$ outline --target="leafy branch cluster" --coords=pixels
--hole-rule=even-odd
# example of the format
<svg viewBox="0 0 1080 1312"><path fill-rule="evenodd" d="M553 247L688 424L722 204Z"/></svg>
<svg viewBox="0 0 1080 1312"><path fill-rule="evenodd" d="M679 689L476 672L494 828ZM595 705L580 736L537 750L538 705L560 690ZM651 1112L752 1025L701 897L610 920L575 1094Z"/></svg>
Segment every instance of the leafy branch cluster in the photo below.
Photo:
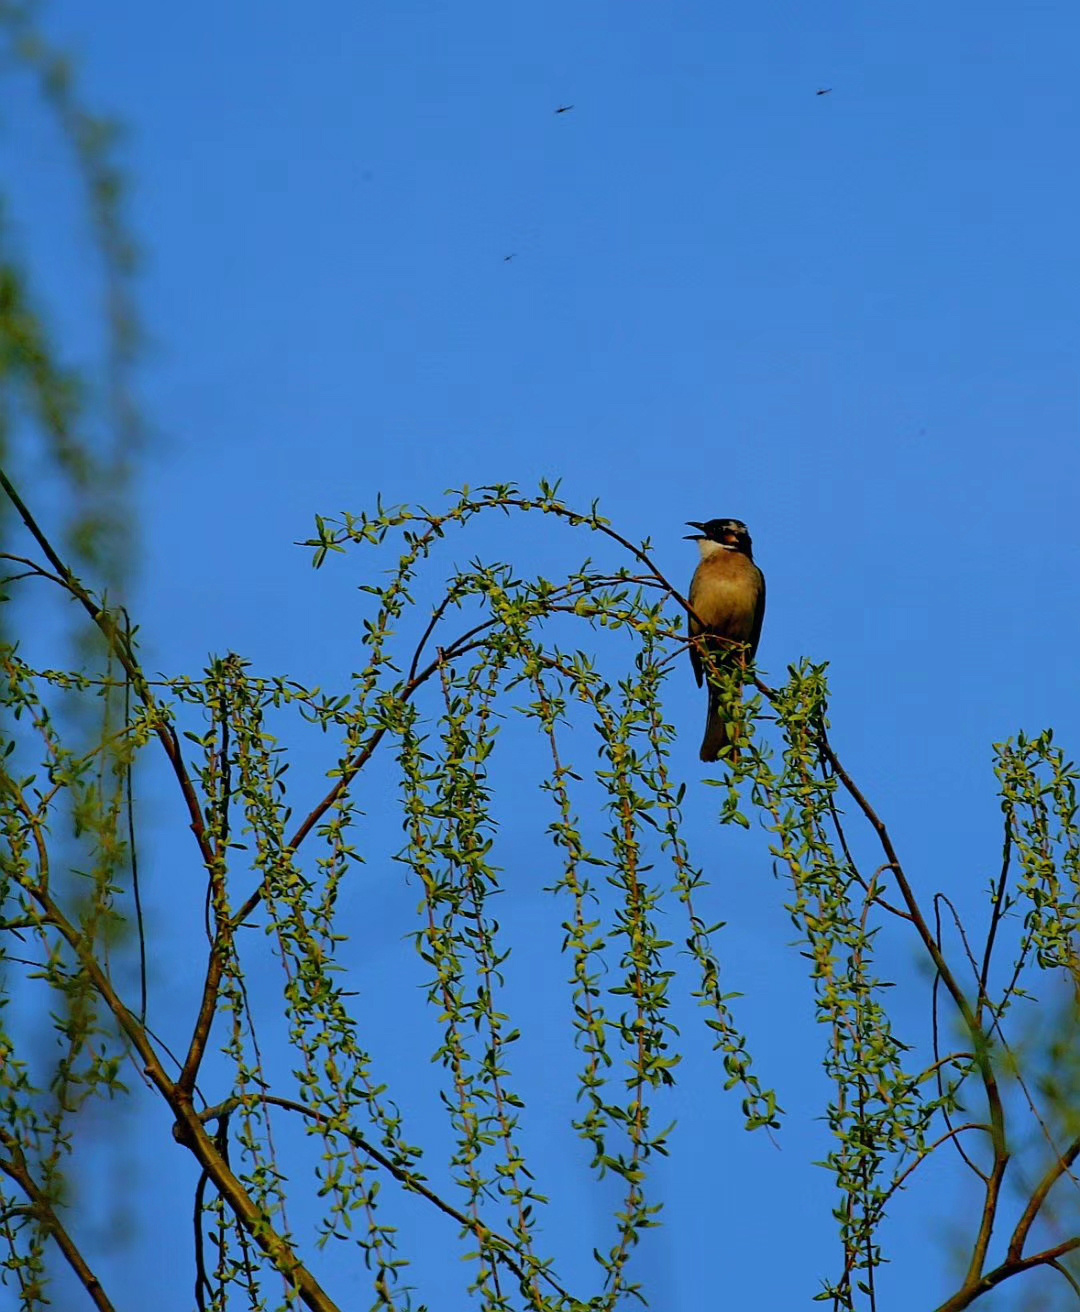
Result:
<svg viewBox="0 0 1080 1312"><path fill-rule="evenodd" d="M214 660L200 678L149 679L130 627L74 575L5 476L2 484L35 542L16 567L75 599L111 654L112 678L37 668L12 646L4 650L0 949L8 993L52 1020L65 1055L43 1082L16 1023L0 1029L0 1161L5 1269L27 1309L43 1305L49 1244L57 1245L98 1309L113 1306L73 1236L80 1218L64 1197L74 1118L89 1099L122 1098L137 1080L163 1100L197 1169L194 1281L198 1307L339 1306L318 1275L320 1247L332 1240L355 1243L375 1308L419 1307L399 1229L401 1190L413 1194L460 1233L477 1307L607 1311L644 1298L631 1259L646 1231L661 1221L650 1169L671 1135L660 1114L687 1042L675 1027L673 986L686 979L749 1130L781 1127L777 1094L759 1082L722 973L703 871L687 844L680 748L663 706L665 678L685 658L687 602L656 567L649 544L627 540L596 511L569 508L550 485L529 496L509 484L453 494L439 513L403 508L316 521L314 564L359 546L399 545L396 565L369 594L359 666L347 690L331 694L254 673L238 655ZM952 1312L1034 1265L1052 1268L1076 1288L1066 1257L1080 1242L1069 1230L1040 1248L1032 1234L1058 1222L1047 1204L1080 1150L1068 1091L1050 1079L1052 1054L1023 1056L1005 1023L1038 970L1076 981L1077 878L1076 772L1045 734L998 748L1005 836L981 949L940 898L928 915L884 825L829 744L825 668L803 663L776 690L761 683L744 702L738 671L728 662L709 672L742 722L739 753L715 777L722 823L763 827L800 937L824 1034L831 1146L823 1163L836 1182L840 1269L819 1294L836 1308L876 1308L887 1208L933 1152L955 1149L982 1189L967 1271L942 1307ZM537 732L548 764L542 784L577 1066L577 1132L594 1176L619 1182L608 1245L589 1261L545 1247L543 1218L553 1196L527 1151L528 1092L513 1075L519 1032L508 1005L511 944L494 910L503 888L497 761L512 718ZM364 1044L363 1011L348 992L338 897L374 849L357 796L371 772L394 784L404 843L397 857L420 897L413 934L436 1038L431 1054L451 1147L444 1161L413 1138L390 1072ZM206 940L195 1013L164 1037L151 1028L145 986L128 985L109 955L131 895L132 832L117 781L147 751L160 753L175 782L190 832L190 896L205 900ZM422 619L421 591L442 538L494 513L539 516L588 534L621 563L602 569L589 561L555 581L480 560L450 571ZM901 1035L875 949L886 924L910 936L933 970L925 1034ZM279 721L292 713L337 744L321 794L300 803ZM77 752L64 741L63 699L127 696L129 707L93 750ZM248 990L269 947L280 966L281 994L272 1015ZM1008 1226L1003 1188L1014 1157L1041 1164ZM263 1032L283 1019L288 1069ZM963 1037L954 1052L938 1046L944 1024ZM298 1118L308 1130L305 1155L287 1129Z"/></svg>

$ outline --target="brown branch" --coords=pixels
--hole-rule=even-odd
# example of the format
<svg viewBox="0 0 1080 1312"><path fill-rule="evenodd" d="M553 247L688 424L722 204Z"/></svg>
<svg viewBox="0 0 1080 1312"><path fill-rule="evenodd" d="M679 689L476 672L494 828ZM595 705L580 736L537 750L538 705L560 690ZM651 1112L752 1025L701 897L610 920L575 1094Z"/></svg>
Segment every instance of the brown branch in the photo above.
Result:
<svg viewBox="0 0 1080 1312"><path fill-rule="evenodd" d="M940 1044L938 1002L940 976L935 973L931 989L931 1015L932 1043L935 1059L940 1058ZM989 1182L989 1176L969 1156L958 1138L953 1141L958 1154L971 1171L987 1186ZM942 1061L936 1059L934 1065L938 1095L944 1100L944 1083L942 1073ZM934 898L936 939L940 949L942 937L941 920L939 902ZM951 1130L953 1126L950 1110L943 1102L942 1115L946 1125ZM975 1062L975 1054L971 1058Z"/></svg>
<svg viewBox="0 0 1080 1312"><path fill-rule="evenodd" d="M939 1098L944 1099L945 1093L942 1069L947 1060L940 1057L940 1043L937 999L938 995L939 977L935 974L931 994L931 1010L932 1044L935 1060L932 1067ZM958 1154L971 1171L983 1182L984 1186L989 1183L989 1176L968 1155L958 1137L953 1142ZM942 1115L946 1125L950 1131L954 1128L950 1112L943 1100ZM975 1054L971 1053L971 1059L975 1062Z"/></svg>
<svg viewBox="0 0 1080 1312"><path fill-rule="evenodd" d="M1072 1275L1062 1263L1054 1258L1047 1260L1047 1265L1060 1273L1070 1285L1080 1300L1080 1284Z"/></svg>
<svg viewBox="0 0 1080 1312"><path fill-rule="evenodd" d="M1008 1260L973 1282L966 1283L962 1289L937 1308L936 1312L962 1312L985 1293L1013 1276L1040 1265L1050 1266L1059 1271L1063 1269L1058 1261L1060 1257L1080 1247L1080 1237L1074 1237L1054 1247L1022 1259Z"/></svg>
<svg viewBox="0 0 1080 1312"><path fill-rule="evenodd" d="M195 1085L213 1026L226 955L226 935L232 932L220 928L211 944L204 980L203 992L184 1063L177 1081L177 1088L189 1097Z"/></svg>
<svg viewBox="0 0 1080 1312"><path fill-rule="evenodd" d="M1052 1133L1040 1111L1030 1090L1027 1081L1019 1069L1019 1064L1005 1035L1000 1017L994 1016L993 1026L998 1035L1003 1051L1012 1063L1012 1075L1023 1094L1032 1116L1038 1125L1051 1152L1056 1157L1060 1155L1061 1151L1056 1144ZM1080 1181L1069 1171L1067 1164L1062 1173L1067 1174L1075 1186L1080 1185Z"/></svg>
<svg viewBox="0 0 1080 1312"><path fill-rule="evenodd" d="M206 922L210 945L199 1008L185 1060L178 1081L179 1087L189 1095L194 1089L215 1018L226 953L226 945L235 930L233 923L223 923L218 912L214 933L210 935L210 910L216 900L222 908L225 904L225 865L229 834L229 810L231 799L231 781L228 697L224 679L217 713L221 720L218 776L221 788L219 803L219 834L212 848L213 860L207 865Z"/></svg>
<svg viewBox="0 0 1080 1312"><path fill-rule="evenodd" d="M452 644L442 649L434 661L420 672L419 661L428 640L454 598L452 590L437 605L413 653L401 699L406 702L446 661L463 655L481 645L472 640L499 623L499 617L494 617L478 624L457 637ZM287 846L295 851L322 817L349 787L357 775L365 766L385 734L385 728L375 731L357 755L343 767L341 775L335 784L298 826ZM238 923L253 911L261 896L261 888L249 898L233 923ZM574 585L572 581L564 588L556 589L552 595L558 595L559 591L571 593ZM550 605L548 609L560 609Z"/></svg>
<svg viewBox="0 0 1080 1312"><path fill-rule="evenodd" d="M995 1071L988 1054L989 1038L949 966L927 922L898 856L887 828L870 803L840 762L822 729L821 746L835 773L876 833L914 927L934 965L938 977L951 996L974 1042L976 1061L987 1099L992 1135L994 1162L986 1180L983 1211L968 1273L969 1282L976 1280L982 1271L996 1216L1002 1183L1009 1158L1003 1102Z"/></svg>
<svg viewBox="0 0 1080 1312"><path fill-rule="evenodd" d="M194 1087L212 1027L226 958L225 945L228 936L234 933L253 912L262 900L266 886L265 877L228 922L222 925L211 946L199 1010L179 1084L189 1093ZM374 753L386 732L385 726L373 732L358 753L344 764L335 783L304 819L286 844L285 853L292 855L318 822L346 791ZM460 636L454 645L408 682L400 697L405 702L429 679L447 656L456 657L475 649L480 643L466 641L473 635L492 625L493 619ZM212 858L207 867L212 872L214 867Z"/></svg>
<svg viewBox="0 0 1080 1312"><path fill-rule="evenodd" d="M842 852L855 878L865 890L869 890L870 886L876 884L877 876L890 867L890 863L883 864L875 870L868 884L858 867L849 846L844 828L840 818L840 813L835 801L835 790L829 789L827 796L827 802L833 824L840 842ZM875 901L891 914L899 918L910 920L910 915L906 912L888 902L882 897L878 896Z"/></svg>
<svg viewBox="0 0 1080 1312"><path fill-rule="evenodd" d="M1007 1253L1007 1260L1018 1260L1021 1256L1025 1242L1042 1206L1054 1185L1064 1175L1080 1153L1080 1138L1075 1138L1065 1151L1048 1169L1036 1187L1015 1228Z"/></svg>
<svg viewBox="0 0 1080 1312"><path fill-rule="evenodd" d="M0 554L0 559L24 565L28 567L24 573L6 576L0 579L0 583L8 583L15 582L28 577L39 577L63 587L64 583L62 578L46 570L37 562L30 558L5 552Z"/></svg>
<svg viewBox="0 0 1080 1312"><path fill-rule="evenodd" d="M201 1167L207 1172L241 1224L246 1229L276 1269L294 1286L302 1302L313 1312L339 1312L337 1306L297 1256L288 1240L278 1233L222 1157L194 1107L190 1095L168 1076L140 1021L123 1002L84 939L42 887L30 890L50 921L72 949L89 980L131 1042L142 1063L142 1073L155 1086L175 1116L174 1138L191 1152Z"/></svg>
<svg viewBox="0 0 1080 1312"><path fill-rule="evenodd" d="M981 1022L983 1006L988 1000L987 988L992 956L997 933L1004 911L1007 882L1011 858L1012 835L1011 830L1012 813L1011 808L1005 812L1002 864L992 911L979 979L979 993L977 1005L977 1015Z"/></svg>
<svg viewBox="0 0 1080 1312"><path fill-rule="evenodd" d="M591 517L558 505L539 507L523 498L509 497L497 504L508 505L527 511L536 508L568 520L575 524L583 524L591 529L604 535L624 548L639 561L666 592L690 615L695 615L689 602L670 582L654 563L647 552L606 524L601 523L595 516Z"/></svg>
<svg viewBox="0 0 1080 1312"><path fill-rule="evenodd" d="M63 586L84 609L103 636L135 688L140 700L154 715L154 728L178 782L187 807L191 827L204 861L208 866L213 856L207 840L197 795L183 759L177 735L161 710L129 645L122 640L120 630L109 614L103 610L59 556L4 472L0 468L0 485L11 501L23 522L57 573Z"/></svg>
<svg viewBox="0 0 1080 1312"><path fill-rule="evenodd" d="M315 825L348 788L370 759L386 732L385 726L373 732L359 752L343 766L341 774L336 783L304 819L287 843L287 849L294 851L302 843ZM459 647L473 633L489 627L497 621L491 620L463 635L449 647L441 650L439 656L419 673L407 682L400 695L400 701L407 701L439 668L443 661L457 658L482 645L478 642L471 642ZM261 888L253 893L239 913L232 920L237 924L252 912L261 898Z"/></svg>
<svg viewBox="0 0 1080 1312"><path fill-rule="evenodd" d="M1008 1160L1008 1154L998 1152L995 1143L995 1153L994 1162L986 1182L983 1209L968 1271L968 1280L976 1280L981 1276L992 1236L1001 1189Z"/></svg>
<svg viewBox="0 0 1080 1312"><path fill-rule="evenodd" d="M495 618L485 621L461 635L422 671L418 670L420 657L435 628L454 598L449 592L437 606L414 652L404 688L400 696L402 701L408 701L415 691L433 675L443 661L462 655L480 644L470 641L499 621ZM386 733L386 729L381 727L373 732L356 754L342 765L340 774L335 783L300 823L287 844L287 848L294 852L332 806L339 800L366 765ZM564 507L552 506L549 511L576 524L584 524L615 541L645 566L652 578L638 580L644 585L658 585L691 616L696 615L689 603L654 564L648 554L612 528ZM232 919L233 926L239 925L255 910L262 898L264 885L260 883ZM510 498L500 503L526 511L537 507L521 498Z"/></svg>
<svg viewBox="0 0 1080 1312"><path fill-rule="evenodd" d="M978 965L972 952L963 923L955 906L947 895L940 893L936 893L933 900L935 907L938 943L941 944L941 927L939 907L943 905L947 907L951 913L955 928L960 938L967 960L977 981L980 977Z"/></svg>
<svg viewBox="0 0 1080 1312"><path fill-rule="evenodd" d="M968 1284L980 1278L995 1221L1005 1171L1009 1160L1004 1107L996 1073L988 1054L990 1038L955 977L927 922L894 846L888 829L864 794L841 764L822 726L819 737L823 755L876 834L911 920L935 968L935 985L940 980L950 994L974 1043L974 1055L987 1099L994 1156L993 1165L988 1175L978 1172L985 1181L984 1207L968 1273ZM754 683L768 699L775 702L777 693L755 676ZM952 1140L965 1158L958 1138Z"/></svg>
<svg viewBox="0 0 1080 1312"><path fill-rule="evenodd" d="M285 850L293 854L318 822L346 791L371 758L387 731L384 726L374 731L355 755L345 762L335 783L307 815L287 841ZM470 636L496 623L493 619L460 636L450 647L440 650L440 655L407 683L400 694L400 701L408 701L421 685L427 682L445 660L459 658L483 644L476 642L465 642ZM264 880L251 894L231 919L230 925L235 928L250 916L262 899L265 886Z"/></svg>
<svg viewBox="0 0 1080 1312"><path fill-rule="evenodd" d="M407 681L411 682L417 672L422 654L428 640L449 606L455 598L455 594L452 588L434 609L431 617L415 649L407 676Z"/></svg>
<svg viewBox="0 0 1080 1312"><path fill-rule="evenodd" d="M912 922L942 981L952 997L968 1028L981 1037L982 1032L977 1025L970 1005L947 963L922 912L896 851L887 828L865 796L842 765L823 731L820 745L834 772L874 830L891 869Z"/></svg>
<svg viewBox="0 0 1080 1312"><path fill-rule="evenodd" d="M992 1133L991 1127L985 1123L969 1122L950 1129L927 1147L926 1151L895 1178L875 1208L878 1220L883 1215L885 1207L894 1194L904 1187L905 1182L917 1169L925 1161L944 1143L954 1139L962 1133L969 1130L980 1130L988 1134Z"/></svg>
<svg viewBox="0 0 1080 1312"><path fill-rule="evenodd" d="M6 1129L0 1128L0 1141L11 1157L0 1159L0 1170L18 1185L30 1201L29 1212L55 1242L77 1278L83 1286L99 1312L115 1312L114 1306L58 1216L52 1201L36 1182L27 1166L22 1148Z"/></svg>

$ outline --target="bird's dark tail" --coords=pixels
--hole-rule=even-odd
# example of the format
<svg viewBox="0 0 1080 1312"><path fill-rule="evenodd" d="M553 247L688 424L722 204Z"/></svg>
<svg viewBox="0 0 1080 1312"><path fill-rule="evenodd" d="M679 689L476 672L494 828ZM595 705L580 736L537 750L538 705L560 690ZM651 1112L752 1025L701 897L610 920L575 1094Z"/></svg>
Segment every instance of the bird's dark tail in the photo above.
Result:
<svg viewBox="0 0 1080 1312"><path fill-rule="evenodd" d="M699 754L701 761L708 763L717 761L723 751L732 741L729 731L730 726L723 714L718 691L710 686L705 731ZM727 758L734 764L738 759L737 747L732 746Z"/></svg>

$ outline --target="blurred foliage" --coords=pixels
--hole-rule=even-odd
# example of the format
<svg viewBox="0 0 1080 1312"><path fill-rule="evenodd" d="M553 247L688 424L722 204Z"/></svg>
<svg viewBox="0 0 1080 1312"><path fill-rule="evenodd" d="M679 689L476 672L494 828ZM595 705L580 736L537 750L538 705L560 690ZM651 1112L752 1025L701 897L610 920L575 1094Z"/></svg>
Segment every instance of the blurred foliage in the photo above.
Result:
<svg viewBox="0 0 1080 1312"><path fill-rule="evenodd" d="M0 465L44 508L60 548L75 569L89 570L113 603L122 595L131 560L130 474L141 436L131 379L139 338L133 295L134 247L125 225L117 127L85 106L72 65L44 34L38 5L0 0L0 309ZM7 1020L0 1053L4 1082L20 1091L2 1117L7 1182L15 1182L18 1199L3 1212L4 1233L20 1230L28 1242L15 1279L26 1306L43 1297L50 1268L61 1256L92 1284L61 1224L45 1224L53 1209L80 1197L80 1153L116 1126L77 1115L98 1092L115 1081L122 1052L116 1020L79 976L47 963L53 988L47 1016L36 1012L36 994L4 951L0 958L0 1005ZM58 752L58 819L53 886L116 965L134 944L128 906L118 913L99 888L131 887L131 844L116 837L129 826L130 779L118 734L126 694L122 688L91 699L59 698L49 707L47 733ZM28 538L10 497L0 498L0 548L6 557L0 585L0 643L6 660L17 662L20 642L48 636L53 654L70 650L70 661L109 680L114 660L101 633L84 624L65 630L72 611L36 585L19 598L19 582L34 575L24 556ZM46 289L47 275L65 241L87 274L84 286ZM75 179L66 213L49 196L55 176ZM19 956L24 930L5 924L7 946Z"/></svg>
<svg viewBox="0 0 1080 1312"><path fill-rule="evenodd" d="M119 135L116 125L83 106L70 61L42 34L37 4L0 0L0 77L13 89L8 104L36 106L41 118L51 123L81 181L85 206L71 216L73 242L81 240L88 224L98 262L99 303L83 307L82 322L100 324L101 348L94 359L75 360L50 327L52 316L34 276L35 258L45 257L20 235L34 228L19 212L14 177L0 178L0 465L12 471L31 470L39 502L48 482L48 500L63 516L63 543L74 566L92 568L96 577L118 587L130 557L128 482L141 431L130 378L140 336L132 288L137 257L123 215L124 179L117 160ZM0 121L10 167L20 167L21 119L7 114ZM9 504L0 505L0 546L10 547L13 528ZM19 182L25 184L34 171L28 161Z"/></svg>

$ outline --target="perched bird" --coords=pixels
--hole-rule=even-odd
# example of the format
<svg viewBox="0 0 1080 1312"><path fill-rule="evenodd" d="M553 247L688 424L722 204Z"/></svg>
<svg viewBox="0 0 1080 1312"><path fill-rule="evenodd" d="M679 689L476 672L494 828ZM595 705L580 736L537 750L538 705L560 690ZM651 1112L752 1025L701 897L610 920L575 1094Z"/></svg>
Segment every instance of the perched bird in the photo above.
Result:
<svg viewBox="0 0 1080 1312"><path fill-rule="evenodd" d="M720 693L708 676L703 651L711 655L717 667L744 668L747 660L752 659L758 648L765 608L766 588L764 576L753 560L751 537L745 524L739 520L716 518L703 523L687 522L696 532L685 537L698 543L701 558L691 582L688 600L695 614L689 618L690 653L697 684L709 683L706 728L699 755L702 762L716 761L724 748L730 745L732 759L737 760L737 749L732 745ZM727 642L710 642L712 636Z"/></svg>

